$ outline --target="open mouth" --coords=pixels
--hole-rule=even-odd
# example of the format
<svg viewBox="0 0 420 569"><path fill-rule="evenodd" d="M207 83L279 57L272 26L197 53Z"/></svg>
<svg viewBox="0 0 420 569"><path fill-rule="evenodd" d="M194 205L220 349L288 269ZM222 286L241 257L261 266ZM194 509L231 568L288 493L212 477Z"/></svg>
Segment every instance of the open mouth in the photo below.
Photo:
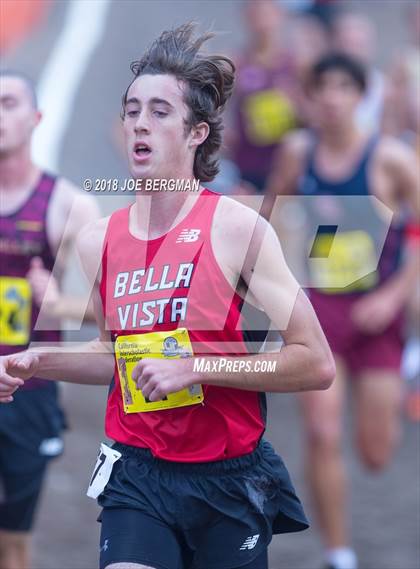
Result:
<svg viewBox="0 0 420 569"><path fill-rule="evenodd" d="M150 155L151 153L151 149L147 144L139 142L135 144L134 148L134 152L137 157L146 157Z"/></svg>

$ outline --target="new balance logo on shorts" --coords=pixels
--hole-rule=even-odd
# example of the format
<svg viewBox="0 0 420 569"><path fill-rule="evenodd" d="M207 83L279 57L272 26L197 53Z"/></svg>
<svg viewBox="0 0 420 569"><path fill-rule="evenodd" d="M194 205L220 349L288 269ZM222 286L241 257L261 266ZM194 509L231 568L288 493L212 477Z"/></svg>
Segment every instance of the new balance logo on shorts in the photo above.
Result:
<svg viewBox="0 0 420 569"><path fill-rule="evenodd" d="M179 243L184 242L189 243L194 242L198 240L198 237L202 230L198 229L183 229L177 238L176 243Z"/></svg>
<svg viewBox="0 0 420 569"><path fill-rule="evenodd" d="M260 536L259 534L255 534L257 535L250 536L246 539L240 548L240 550L250 550L254 549Z"/></svg>
<svg viewBox="0 0 420 569"><path fill-rule="evenodd" d="M107 539L105 539L104 543L100 548L100 552L106 552L108 550L109 546L109 540Z"/></svg>

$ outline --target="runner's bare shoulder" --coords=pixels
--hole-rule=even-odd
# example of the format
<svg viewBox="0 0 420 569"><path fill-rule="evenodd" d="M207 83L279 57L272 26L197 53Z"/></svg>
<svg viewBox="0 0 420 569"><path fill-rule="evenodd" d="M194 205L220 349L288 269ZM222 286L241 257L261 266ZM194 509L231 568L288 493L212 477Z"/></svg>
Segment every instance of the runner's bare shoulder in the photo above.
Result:
<svg viewBox="0 0 420 569"><path fill-rule="evenodd" d="M58 177L56 183L56 187L53 195L51 207L56 210L59 209L64 214L68 213L71 209L75 207L80 211L87 208L88 210L97 211L98 209L96 200L93 196L82 191L79 187L69 180L62 177Z"/></svg>
<svg viewBox="0 0 420 569"><path fill-rule="evenodd" d="M214 253L219 264L224 267L235 273L240 272L243 266L244 261L250 249L252 243L259 241L263 233L267 231L273 231L270 225L258 212L258 204L260 203L256 195L255 203L250 196L249 205L244 204L237 200L227 196L221 196L215 213L212 230L212 242ZM256 209L252 208L255 204Z"/></svg>
<svg viewBox="0 0 420 569"><path fill-rule="evenodd" d="M390 196L391 202L397 203L400 200L409 200L418 217L420 214L420 202L419 198L420 188L420 174L418 166L418 158L413 148L406 143L393 137L385 136L380 139L376 149L375 158L375 162L393 182Z"/></svg>
<svg viewBox="0 0 420 569"><path fill-rule="evenodd" d="M381 163L390 167L396 167L405 165L409 162L414 163L416 159L415 151L406 143L392 136L382 136L377 145L375 158L381 162Z"/></svg>
<svg viewBox="0 0 420 569"><path fill-rule="evenodd" d="M98 219L90 222L81 229L77 237L76 244L77 250L88 279L93 281L100 278L100 268L105 238L110 216Z"/></svg>
<svg viewBox="0 0 420 569"><path fill-rule="evenodd" d="M293 132L286 136L276 152L273 162L272 170L269 177L267 193L273 196L277 194L293 194L295 190L297 180L301 174L311 145L311 135L309 131L302 129Z"/></svg>

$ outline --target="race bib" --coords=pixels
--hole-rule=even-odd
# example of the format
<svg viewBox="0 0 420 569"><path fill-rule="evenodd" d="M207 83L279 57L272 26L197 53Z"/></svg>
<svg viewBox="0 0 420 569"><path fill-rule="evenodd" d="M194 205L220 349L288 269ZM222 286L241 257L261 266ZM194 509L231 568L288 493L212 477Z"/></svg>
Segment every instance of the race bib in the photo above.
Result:
<svg viewBox="0 0 420 569"><path fill-rule="evenodd" d="M17 346L28 344L30 339L32 295L29 283L24 278L6 277L0 277L0 344Z"/></svg>
<svg viewBox="0 0 420 569"><path fill-rule="evenodd" d="M311 286L319 289L326 293L336 294L342 292L352 292L370 289L377 283L378 275L375 270L377 257L373 240L366 232L360 230L334 234L325 233L317 236L312 249L310 262Z"/></svg>
<svg viewBox="0 0 420 569"><path fill-rule="evenodd" d="M187 406L202 403L204 398L201 385L194 385L175 393L168 394L164 400L153 402L145 399L132 378L132 373L136 364L143 358L155 358L176 359L193 356L193 354L188 332L184 327L176 330L165 332L154 332L143 334L120 336L115 341L115 353L125 413L131 413L146 412Z"/></svg>
<svg viewBox="0 0 420 569"><path fill-rule="evenodd" d="M100 449L87 492L87 496L96 499L103 491L110 478L114 463L122 457L121 453L111 448L104 443L101 443Z"/></svg>
<svg viewBox="0 0 420 569"><path fill-rule="evenodd" d="M243 107L245 126L249 141L255 145L260 146L265 146L277 143L283 136L286 132L295 126L295 114L293 106L288 97L280 92L276 89L272 89L249 95L246 99Z"/></svg>

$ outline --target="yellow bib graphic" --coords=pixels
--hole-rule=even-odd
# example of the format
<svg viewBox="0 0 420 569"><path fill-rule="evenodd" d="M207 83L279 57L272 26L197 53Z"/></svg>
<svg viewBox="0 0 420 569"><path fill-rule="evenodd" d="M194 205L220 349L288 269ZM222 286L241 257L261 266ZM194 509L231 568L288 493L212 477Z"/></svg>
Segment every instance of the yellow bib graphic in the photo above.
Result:
<svg viewBox="0 0 420 569"><path fill-rule="evenodd" d="M24 278L6 277L0 277L0 344L17 346L28 344L30 338L31 318L31 289L29 284Z"/></svg>
<svg viewBox="0 0 420 569"><path fill-rule="evenodd" d="M192 348L188 332L184 327L173 331L119 336L115 343L115 353L125 412L130 413L145 412L187 406L201 403L204 398L201 385L194 385L175 393L168 394L164 400L152 402L145 399L132 378L132 373L136 364L143 358L157 358L176 359L193 356Z"/></svg>
<svg viewBox="0 0 420 569"><path fill-rule="evenodd" d="M275 89L270 90L262 91L247 97L243 107L245 126L248 138L251 143L258 146L266 146L279 142L285 133L295 126L295 114L293 106L288 97Z"/></svg>
<svg viewBox="0 0 420 569"><path fill-rule="evenodd" d="M322 234L317 236L311 255L313 257L310 262L311 276L311 285L327 293L353 292L370 289L377 283L378 275L375 270L377 257L373 240L365 231L358 230L335 234Z"/></svg>

